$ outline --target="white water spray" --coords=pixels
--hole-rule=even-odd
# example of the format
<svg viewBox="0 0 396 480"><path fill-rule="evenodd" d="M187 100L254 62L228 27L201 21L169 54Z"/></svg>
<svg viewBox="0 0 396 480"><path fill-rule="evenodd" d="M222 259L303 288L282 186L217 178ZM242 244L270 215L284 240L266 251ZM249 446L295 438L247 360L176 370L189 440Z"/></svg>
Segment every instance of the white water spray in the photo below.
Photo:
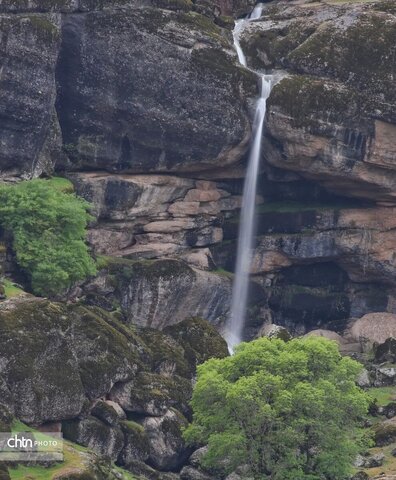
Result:
<svg viewBox="0 0 396 480"><path fill-rule="evenodd" d="M252 141L243 191L243 196L241 212L236 264L232 296L231 314L227 324L225 336L231 353L235 346L241 342L245 322L249 285L249 276L251 268L252 255L255 230L255 210L257 186L257 180L259 169L263 128L266 111L266 104L273 84L274 76L257 73L261 78L261 94L257 103L253 127ZM260 18L263 6L258 3L248 18L237 21L234 31L234 43L238 56L239 62L247 68L246 58L240 44L240 36L248 22Z"/></svg>

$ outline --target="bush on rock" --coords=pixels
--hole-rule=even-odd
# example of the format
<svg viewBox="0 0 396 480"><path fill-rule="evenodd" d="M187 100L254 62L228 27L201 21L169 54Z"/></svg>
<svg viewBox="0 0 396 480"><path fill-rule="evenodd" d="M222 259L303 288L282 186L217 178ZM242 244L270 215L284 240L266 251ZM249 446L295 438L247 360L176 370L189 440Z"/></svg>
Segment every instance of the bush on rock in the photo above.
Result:
<svg viewBox="0 0 396 480"><path fill-rule="evenodd" d="M37 179L29 181L22 182L14 186L7 185L0 188L0 222L5 230L12 234L17 263L25 271L29 278L33 292L38 295L53 295L64 291L72 286L76 282L94 274L96 270L94 262L90 256L85 241L87 223L90 217L87 212L89 204L71 193L67 193L56 187L55 183Z"/></svg>

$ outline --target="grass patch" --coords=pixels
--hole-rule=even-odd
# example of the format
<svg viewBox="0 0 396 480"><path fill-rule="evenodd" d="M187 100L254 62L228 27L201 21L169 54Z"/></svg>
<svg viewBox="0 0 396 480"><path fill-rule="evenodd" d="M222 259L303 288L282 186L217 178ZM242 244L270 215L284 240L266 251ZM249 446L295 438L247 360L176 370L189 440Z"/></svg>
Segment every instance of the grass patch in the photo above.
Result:
<svg viewBox="0 0 396 480"><path fill-rule="evenodd" d="M66 440L64 442L64 461L47 468L42 466L33 466L19 465L15 468L11 467L9 469L11 480L51 480L60 475L71 474L80 471L85 471L89 465L89 458L90 450ZM33 432L37 431L17 420L12 424L12 432ZM121 480L135 480L137 479L128 472L118 467L112 466L116 471L123 475Z"/></svg>
<svg viewBox="0 0 396 480"><path fill-rule="evenodd" d="M377 404L380 406L384 406L388 404L393 401L396 401L396 387L394 386L390 386L388 387L374 387L369 389L368 391L370 395L372 398L377 400Z"/></svg>
<svg viewBox="0 0 396 480"><path fill-rule="evenodd" d="M378 478L378 476L384 473L390 476L396 475L396 458L390 453L395 449L396 445L395 443L382 448L373 448L369 450L369 454L374 454L382 452L385 456L385 460L382 466L363 470L369 475L370 479L374 477Z"/></svg>
<svg viewBox="0 0 396 480"><path fill-rule="evenodd" d="M24 290L17 286L11 281L7 279L6 279L2 281L2 283L4 287L4 292L7 298L10 298L19 296L26 293L25 292Z"/></svg>

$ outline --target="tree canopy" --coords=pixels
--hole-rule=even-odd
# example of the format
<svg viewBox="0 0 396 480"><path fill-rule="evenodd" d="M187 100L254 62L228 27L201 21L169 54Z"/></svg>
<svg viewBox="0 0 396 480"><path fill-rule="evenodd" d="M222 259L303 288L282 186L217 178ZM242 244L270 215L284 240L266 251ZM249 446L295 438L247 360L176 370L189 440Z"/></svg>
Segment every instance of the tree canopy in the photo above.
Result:
<svg viewBox="0 0 396 480"><path fill-rule="evenodd" d="M57 187L56 183L44 180L37 179L22 182L14 186L4 185L0 187L0 221L3 228L11 234L17 262L28 276L34 293L40 295L53 295L61 292L72 286L76 282L96 272L94 261L89 254L85 241L87 224L89 220L88 208L89 204L82 199Z"/></svg>
<svg viewBox="0 0 396 480"><path fill-rule="evenodd" d="M242 464L249 464L255 479L292 480L344 480L350 471L353 460L359 448L359 423L368 411L369 398L354 382L362 367L358 362L340 355L337 344L323 338L311 337L286 342L280 340L263 338L238 346L233 356L222 359L211 359L198 367L198 376L192 399L193 422L184 433L188 443L199 445L207 444L209 448L203 460L205 466L221 473L229 473Z"/></svg>

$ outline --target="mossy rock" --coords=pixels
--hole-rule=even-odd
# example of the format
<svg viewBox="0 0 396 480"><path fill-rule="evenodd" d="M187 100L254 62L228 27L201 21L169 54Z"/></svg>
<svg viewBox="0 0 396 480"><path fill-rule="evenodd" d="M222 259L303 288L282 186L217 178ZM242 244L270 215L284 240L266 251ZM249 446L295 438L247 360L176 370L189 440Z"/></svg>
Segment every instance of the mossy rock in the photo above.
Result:
<svg viewBox="0 0 396 480"><path fill-rule="evenodd" d="M62 422L62 430L65 438L79 444L89 448L98 454L109 457L114 461L117 459L124 445L124 435L119 427L113 427L106 424L97 418L90 416L83 419L76 419Z"/></svg>
<svg viewBox="0 0 396 480"><path fill-rule="evenodd" d="M123 409L134 414L158 416L165 414L168 409L173 406L188 414L190 411L188 403L192 394L192 386L191 381L176 375L169 377L148 372L140 372L133 381L122 384L117 384L110 393L110 398L114 401L120 404Z"/></svg>
<svg viewBox="0 0 396 480"><path fill-rule="evenodd" d="M177 324L165 328L164 332L168 334L177 340L183 348L185 353L185 357L192 369L210 358L223 358L228 356L228 348L225 341L214 327L206 321L198 318L191 318Z"/></svg>
<svg viewBox="0 0 396 480"><path fill-rule="evenodd" d="M134 461L146 461L149 456L149 446L148 439L143 427L139 424L133 421L121 421L120 425L124 435L125 440L124 447L119 456L118 462L122 465L128 465Z"/></svg>
<svg viewBox="0 0 396 480"><path fill-rule="evenodd" d="M229 16L219 15L221 16L216 17L215 19L215 23L221 27L224 28L231 30L235 27L235 22L233 18Z"/></svg>
<svg viewBox="0 0 396 480"><path fill-rule="evenodd" d="M396 423L392 421L385 421L373 427L374 440L377 447L381 447L392 444L396 439Z"/></svg>
<svg viewBox="0 0 396 480"><path fill-rule="evenodd" d="M241 44L243 49L249 60L249 65L258 68L270 68L279 67L284 68L288 66L288 55L312 35L315 30L315 26L299 20L296 20L289 24L287 29L274 27L273 29L259 30L246 37L242 37Z"/></svg>
<svg viewBox="0 0 396 480"><path fill-rule="evenodd" d="M195 373L185 357L183 348L173 337L155 329L147 328L142 328L138 330L138 334L149 348L149 356L151 363L151 368L155 373L162 374L173 374L185 377L190 377Z"/></svg>
<svg viewBox="0 0 396 480"><path fill-rule="evenodd" d="M362 99L358 92L343 85L327 80L306 76L294 76L286 77L274 87L268 102L268 108L274 112L280 112L290 117L293 127L306 129L315 134L321 135L325 133L320 125L320 119L326 119L326 122L342 125L347 118L351 126L354 120L364 117Z"/></svg>
<svg viewBox="0 0 396 480"><path fill-rule="evenodd" d="M142 363L146 349L140 338L105 312L95 308L89 308L79 305L68 305L41 300L15 301L15 308L0 312L0 358L7 357L8 365L6 382L15 402L15 413L17 417L30 424L39 424L49 421L55 421L79 415L87 398L94 400L109 392L114 383L121 380L126 381L134 377L136 371Z"/></svg>
<svg viewBox="0 0 396 480"><path fill-rule="evenodd" d="M116 426L119 422L119 417L117 413L113 407L105 402L100 400L94 406L91 411L91 415L97 418L111 426Z"/></svg>
<svg viewBox="0 0 396 480"><path fill-rule="evenodd" d="M33 28L38 37L44 41L49 41L51 42L60 40L60 31L58 27L51 21L49 17L45 15L41 15L37 14L38 15L29 15L28 17Z"/></svg>
<svg viewBox="0 0 396 480"><path fill-rule="evenodd" d="M377 12L369 12L360 15L357 20L346 28L332 22L322 24L320 28L288 56L291 65L298 70L309 74L326 75L344 81L352 86L365 90L369 89L371 94L380 93L389 99L396 99L393 87L394 65L390 56L391 51L396 42L396 19L392 16Z"/></svg>

